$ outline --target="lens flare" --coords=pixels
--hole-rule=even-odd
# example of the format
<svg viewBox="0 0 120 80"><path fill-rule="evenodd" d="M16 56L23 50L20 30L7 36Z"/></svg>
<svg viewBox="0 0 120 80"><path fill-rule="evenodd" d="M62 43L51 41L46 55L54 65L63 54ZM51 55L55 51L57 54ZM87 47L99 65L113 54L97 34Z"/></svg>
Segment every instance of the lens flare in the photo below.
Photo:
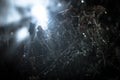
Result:
<svg viewBox="0 0 120 80"><path fill-rule="evenodd" d="M18 42L20 42L28 38L29 36L29 32L27 28L25 27L21 28L21 29L17 31L16 36L17 43Z"/></svg>

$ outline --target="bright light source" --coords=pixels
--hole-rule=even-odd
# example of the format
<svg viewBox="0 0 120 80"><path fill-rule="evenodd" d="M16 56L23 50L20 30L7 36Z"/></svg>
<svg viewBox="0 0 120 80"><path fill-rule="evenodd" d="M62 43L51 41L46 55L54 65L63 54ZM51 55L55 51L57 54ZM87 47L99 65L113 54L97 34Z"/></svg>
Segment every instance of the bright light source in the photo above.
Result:
<svg viewBox="0 0 120 80"><path fill-rule="evenodd" d="M17 42L20 42L24 40L29 37L29 33L27 28L25 27L24 27L19 30L17 32L16 36Z"/></svg>
<svg viewBox="0 0 120 80"><path fill-rule="evenodd" d="M105 11L105 14L107 14L107 11Z"/></svg>
<svg viewBox="0 0 120 80"><path fill-rule="evenodd" d="M62 4L60 3L57 4L58 7L62 7Z"/></svg>
<svg viewBox="0 0 120 80"><path fill-rule="evenodd" d="M46 7L45 7L41 5L42 6L38 5L34 5L36 6L33 6L31 12L33 17L37 19L37 25L42 25L40 26L44 29L42 30L46 30L48 28L47 25L48 21L48 17Z"/></svg>
<svg viewBox="0 0 120 80"><path fill-rule="evenodd" d="M81 0L81 3L84 3L84 0Z"/></svg>

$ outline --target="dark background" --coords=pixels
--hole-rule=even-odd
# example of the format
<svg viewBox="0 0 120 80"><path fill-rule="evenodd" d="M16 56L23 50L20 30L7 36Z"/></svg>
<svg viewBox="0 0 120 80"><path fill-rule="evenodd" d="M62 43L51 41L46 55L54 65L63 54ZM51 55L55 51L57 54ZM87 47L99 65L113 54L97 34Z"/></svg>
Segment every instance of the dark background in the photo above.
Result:
<svg viewBox="0 0 120 80"><path fill-rule="evenodd" d="M92 52L89 56L83 57L84 56L75 57L74 61L70 61L69 63L71 64L63 66L62 66L65 58L63 58L64 56L60 57L60 60L62 60L62 64L60 61L56 62L54 62L54 56L50 57L48 56L51 56L49 53L50 53L44 44L37 46L36 45L38 44L37 41L32 43L31 44L35 54L32 54L31 49L29 55L27 58L23 58L24 51L24 46L25 42L22 43L18 46L17 47L14 43L14 39L10 39L9 44L10 42L10 46L7 45L4 41L4 40L0 42L0 79L3 80L7 79L16 80L64 80L62 79L69 80L115 80L119 80L120 78L120 43L119 45L120 37L120 32L119 34L120 26L120 5L119 0L85 0L87 6L101 5L105 7L107 12L107 15L103 14L101 15L100 20L101 23L105 25L101 27L105 28L107 26L113 26L108 28L111 30L108 32L109 40L110 42L108 46L106 46L107 48L104 52L106 62L105 65L102 63L96 67L95 68L90 68L90 70L85 70L88 69L89 69L90 65L88 64L92 64L96 63L97 59L95 58L94 57L94 52ZM62 46L62 48L61 47L59 48L53 46L58 44L56 40L55 43L56 41L56 44L52 45L52 47L54 47L53 53L54 52L60 49L70 46L66 43L63 43L67 41L68 41L69 37L68 35L65 40L66 41L61 42ZM71 0L71 4L73 7L78 8L79 8L79 5L75 5L80 1L76 0ZM56 67L48 73L46 75L47 69L47 67L51 66L51 64L58 66ZM6 32L6 26L5 28L3 24L0 28L0 34ZM77 43L73 45L71 45L79 49L79 45L78 46ZM66 23L62 25L67 26L70 24L66 22ZM53 39L56 39L54 35L56 35L57 32L55 32L53 36L54 37ZM59 52L56 52L56 54L52 54L56 56L57 56ZM64 20L62 19L64 18L60 17L59 21ZM78 38L78 45L79 43L79 41L78 37L74 39L77 40ZM36 57L42 55L44 56L39 58ZM67 27L67 31L68 30L74 31L72 29L68 29ZM43 42L42 41L40 42L44 43L44 37L41 38L43 38ZM43 60L46 62L45 64L42 62ZM70 0L66 0L64 1L69 2ZM75 41L73 40L71 40L71 43ZM34 70L34 65L37 68L35 69ZM64 29L61 31L66 32ZM49 57L49 59L51 60L46 60L48 59L47 57ZM51 68L48 68L48 72L50 69ZM72 51L74 50L70 49L72 53ZM66 56L70 56L66 54L65 56ZM36 59L35 60L34 62L34 58L35 57ZM11 25L6 25L9 26L13 26ZM40 54L39 55L38 53L40 52ZM34 57L32 57L30 56L34 56ZM53 41L54 44L54 40Z"/></svg>

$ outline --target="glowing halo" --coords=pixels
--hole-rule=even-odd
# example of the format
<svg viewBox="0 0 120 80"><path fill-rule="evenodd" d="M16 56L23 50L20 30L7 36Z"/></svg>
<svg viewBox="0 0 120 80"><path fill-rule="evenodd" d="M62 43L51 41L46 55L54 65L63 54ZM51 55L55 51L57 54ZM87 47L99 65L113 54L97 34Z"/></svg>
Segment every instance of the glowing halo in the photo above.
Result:
<svg viewBox="0 0 120 80"><path fill-rule="evenodd" d="M48 19L47 10L44 6L40 5L36 5L34 6L33 6L31 11L32 15L37 21L37 25L41 25L42 29L45 30L49 27L47 27Z"/></svg>
<svg viewBox="0 0 120 80"><path fill-rule="evenodd" d="M25 27L24 27L20 29L16 32L16 38L17 42L20 42L24 40L29 37L29 32L27 28Z"/></svg>

